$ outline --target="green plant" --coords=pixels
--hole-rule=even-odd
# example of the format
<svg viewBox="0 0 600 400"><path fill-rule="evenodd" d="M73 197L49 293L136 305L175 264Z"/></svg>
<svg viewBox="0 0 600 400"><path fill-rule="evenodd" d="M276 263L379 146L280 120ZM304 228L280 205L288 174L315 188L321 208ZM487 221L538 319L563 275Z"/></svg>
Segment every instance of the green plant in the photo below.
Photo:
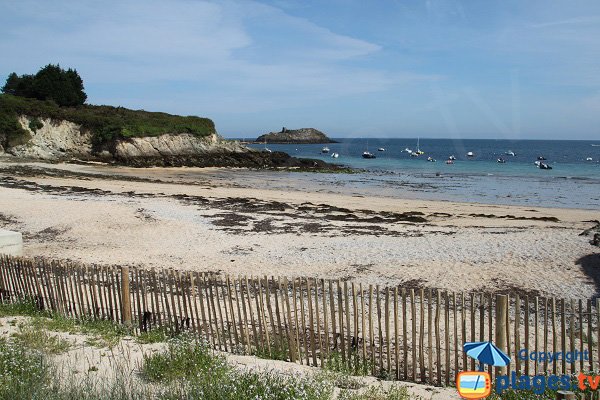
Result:
<svg viewBox="0 0 600 400"><path fill-rule="evenodd" d="M8 342L5 338L0 338L0 399L11 399L26 398L25 394L31 393L37 391L47 383L49 377L48 370L48 366L42 353L30 350L21 345Z"/></svg>
<svg viewBox="0 0 600 400"><path fill-rule="evenodd" d="M39 129L40 129L45 125L37 118L32 118L29 123L28 125L31 130L35 132L36 131Z"/></svg>
<svg viewBox="0 0 600 400"><path fill-rule="evenodd" d="M131 331L126 327L108 320L101 320L90 318L82 318L76 319L59 316L55 316L52 318L34 318L31 323L33 327L40 329L45 329L53 331L60 331L72 333L81 333L90 336L87 341L88 344L99 347L113 347L124 337L130 335Z"/></svg>
<svg viewBox="0 0 600 400"><path fill-rule="evenodd" d="M136 338L137 342L141 344L145 344L165 342L171 337L168 328L160 327L155 329L145 332L140 333Z"/></svg>
<svg viewBox="0 0 600 400"><path fill-rule="evenodd" d="M167 348L164 352L144 356L142 368L142 375L147 381L154 382L170 382L175 380L201 376L205 374L210 374L216 378L228 373L229 368L225 362L224 358L213 355L208 346L199 342L191 336L187 335L182 335L169 340Z"/></svg>
<svg viewBox="0 0 600 400"><path fill-rule="evenodd" d="M68 351L71 345L69 341L63 339L56 335L51 335L45 330L41 329L37 329L30 325L21 325L19 330L20 331L14 334L14 343L30 350L36 350L48 354L59 354Z"/></svg>
<svg viewBox="0 0 600 400"><path fill-rule="evenodd" d="M360 379L355 376L350 375L346 373L337 372L329 371L320 371L317 375L318 380L330 382L334 386L341 389L348 389L355 390L361 388L366 385L360 381Z"/></svg>
<svg viewBox="0 0 600 400"><path fill-rule="evenodd" d="M347 391L342 391L337 400L410 400L410 395L406 387L400 386L393 386L388 389L383 388L380 384L380 386L372 387L365 391L358 393Z"/></svg>
<svg viewBox="0 0 600 400"><path fill-rule="evenodd" d="M289 347L286 339L276 335L270 338L270 352L267 346L256 348L252 354L260 358L287 361L289 360Z"/></svg>
<svg viewBox="0 0 600 400"><path fill-rule="evenodd" d="M367 359L362 359L358 353L359 352L352 352L345 354L346 356L345 361L341 352L337 351L333 351L328 356L324 364L324 369L330 371L342 373L350 375L365 375L370 374L371 369L371 361Z"/></svg>
<svg viewBox="0 0 600 400"><path fill-rule="evenodd" d="M50 315L40 310L36 307L35 301L30 300L26 299L13 303L0 303L0 317L15 316L30 316L35 317L43 315Z"/></svg>

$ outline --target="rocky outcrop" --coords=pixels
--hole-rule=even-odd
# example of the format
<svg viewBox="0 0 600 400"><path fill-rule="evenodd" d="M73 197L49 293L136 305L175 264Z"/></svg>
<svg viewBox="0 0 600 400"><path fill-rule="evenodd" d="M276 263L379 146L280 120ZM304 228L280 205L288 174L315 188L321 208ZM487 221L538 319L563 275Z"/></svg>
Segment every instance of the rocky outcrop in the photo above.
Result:
<svg viewBox="0 0 600 400"><path fill-rule="evenodd" d="M257 168L274 167L308 167L323 166L327 164L320 162L314 163L313 160L302 160L291 157L285 153L279 152L271 153L249 149L238 142L234 142L222 140L218 135L213 135L206 138L198 138L189 134L167 134L156 137L135 138L119 140L114 146L113 155L116 161L122 164L139 167L152 166L187 166L206 167L210 166L227 167L253 167Z"/></svg>
<svg viewBox="0 0 600 400"><path fill-rule="evenodd" d="M205 137L198 137L191 134L166 134L150 137L121 138L98 146L93 146L92 135L78 125L68 121L40 120L22 116L18 120L29 136L25 142L6 149L7 153L20 157L33 158L55 161L74 159L99 160L137 167L164 166L229 167L272 168L278 167L319 168L333 167L320 160L302 159L294 158L283 152L265 152L248 148L236 141L226 141L216 134Z"/></svg>
<svg viewBox="0 0 600 400"><path fill-rule="evenodd" d="M29 134L29 140L25 143L21 144L5 149L7 153L20 157L35 158L49 160L56 160L73 157L89 157L92 151L91 138L91 134L81 130L81 126L68 121L56 121L49 119L35 119L24 116L20 116L18 120L20 125Z"/></svg>
<svg viewBox="0 0 600 400"><path fill-rule="evenodd" d="M220 151L210 152L200 155L177 155L154 157L144 156L140 156L128 158L118 159L118 163L134 167L149 167L153 166L166 167L179 167L183 166L194 167L234 167L257 168L281 168L320 169L342 169L341 167L328 164L322 160L305 159L292 157L283 152L263 152L250 150L245 152L234 152Z"/></svg>
<svg viewBox="0 0 600 400"><path fill-rule="evenodd" d="M336 143L329 138L322 132L313 128L304 128L292 130L286 129L285 127L279 132L272 132L259 136L256 140L256 142L265 143L276 143L313 144Z"/></svg>

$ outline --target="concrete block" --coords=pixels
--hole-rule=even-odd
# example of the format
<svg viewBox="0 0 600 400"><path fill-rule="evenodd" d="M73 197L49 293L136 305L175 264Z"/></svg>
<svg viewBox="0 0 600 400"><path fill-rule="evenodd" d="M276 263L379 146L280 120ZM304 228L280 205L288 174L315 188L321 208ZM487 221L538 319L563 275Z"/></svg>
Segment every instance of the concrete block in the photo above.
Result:
<svg viewBox="0 0 600 400"><path fill-rule="evenodd" d="M14 256L22 256L23 246L22 234L18 232L11 231L5 230L0 229L0 254L6 254Z"/></svg>

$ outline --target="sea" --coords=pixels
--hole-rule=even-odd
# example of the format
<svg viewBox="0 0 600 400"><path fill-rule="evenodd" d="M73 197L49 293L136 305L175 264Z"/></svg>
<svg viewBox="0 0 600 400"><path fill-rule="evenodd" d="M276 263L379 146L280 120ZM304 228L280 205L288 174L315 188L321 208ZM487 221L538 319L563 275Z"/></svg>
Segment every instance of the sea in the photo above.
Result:
<svg viewBox="0 0 600 400"><path fill-rule="evenodd" d="M296 157L320 159L335 164L347 166L359 170L357 174L323 174L333 176L317 177L307 174L307 179L319 186L345 187L350 191L357 188L363 194L391 195L400 197L499 204L530 205L548 207L600 209L600 141L566 140L517 140L382 138L357 139L353 138L333 138L338 142L329 144L249 144L254 148L285 152ZM534 163L540 157L553 169L540 169ZM417 151L417 145L424 154L412 158L406 149ZM375 155L375 159L365 159L361 156L365 150ZM456 158L453 164L445 163L451 155ZM321 152L324 147L329 147L329 153ZM506 163L498 163L499 158L505 159ZM330 157L334 153L340 154L338 158ZM470 151L474 156L467 156Z"/></svg>

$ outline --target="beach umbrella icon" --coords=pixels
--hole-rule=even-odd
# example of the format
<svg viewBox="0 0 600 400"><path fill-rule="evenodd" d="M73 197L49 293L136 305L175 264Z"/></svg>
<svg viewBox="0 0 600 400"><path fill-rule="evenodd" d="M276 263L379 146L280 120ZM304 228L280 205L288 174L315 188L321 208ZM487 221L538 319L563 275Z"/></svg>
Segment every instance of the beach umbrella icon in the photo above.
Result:
<svg viewBox="0 0 600 400"><path fill-rule="evenodd" d="M487 341L485 342L468 342L464 344L463 349L468 356L477 360L480 362L480 370L483 371L483 364L499 367L507 366L510 362L510 358L501 350L491 342Z"/></svg>

